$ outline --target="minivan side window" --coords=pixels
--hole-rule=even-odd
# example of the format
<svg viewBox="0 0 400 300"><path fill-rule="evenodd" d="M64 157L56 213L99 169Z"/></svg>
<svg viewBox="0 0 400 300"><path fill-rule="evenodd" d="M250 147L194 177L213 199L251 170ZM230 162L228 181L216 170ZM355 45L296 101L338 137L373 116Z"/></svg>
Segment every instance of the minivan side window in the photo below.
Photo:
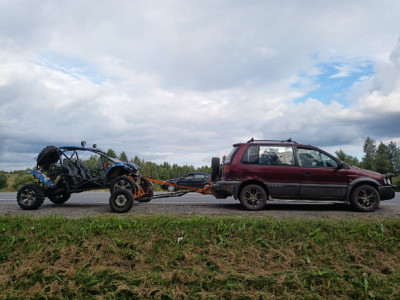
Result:
<svg viewBox="0 0 400 300"><path fill-rule="evenodd" d="M242 159L242 163L247 164L273 165L287 165L291 166L295 164L292 147L278 146L250 145L246 150L244 154Z"/></svg>
<svg viewBox="0 0 400 300"><path fill-rule="evenodd" d="M298 152L300 164L300 166L305 167L316 167L337 168L338 164L334 159L319 151L314 149L300 148L298 148Z"/></svg>

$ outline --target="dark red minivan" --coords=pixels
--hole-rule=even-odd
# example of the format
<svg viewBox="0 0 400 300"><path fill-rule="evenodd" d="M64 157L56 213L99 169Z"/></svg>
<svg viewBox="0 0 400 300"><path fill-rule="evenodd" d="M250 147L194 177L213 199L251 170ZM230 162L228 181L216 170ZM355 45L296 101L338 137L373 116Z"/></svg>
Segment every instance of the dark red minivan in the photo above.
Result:
<svg viewBox="0 0 400 300"><path fill-rule="evenodd" d="M290 139L285 141L275 141L257 140L252 139L246 143L235 144L232 150L225 160L221 170L219 158L212 158L212 179L215 183L212 190L213 195L218 198L224 198L231 196L239 200L244 207L250 210L260 210L264 208L268 201L277 200L310 200L334 203L347 203L357 210L367 212L373 211L379 207L380 201L395 198L395 187L392 183L392 174L382 174L350 166L326 152L314 146L298 144Z"/></svg>

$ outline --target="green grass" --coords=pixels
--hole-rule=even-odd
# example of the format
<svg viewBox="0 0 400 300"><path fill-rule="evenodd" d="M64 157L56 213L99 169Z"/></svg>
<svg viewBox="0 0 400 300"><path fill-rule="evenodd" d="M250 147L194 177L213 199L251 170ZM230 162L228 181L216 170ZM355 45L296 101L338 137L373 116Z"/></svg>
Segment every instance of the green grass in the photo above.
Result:
<svg viewBox="0 0 400 300"><path fill-rule="evenodd" d="M179 217L159 215L155 216L128 216L69 219L61 217L29 218L8 216L0 217L0 299L24 299L28 297L42 299L114 299L118 298L193 299L360 299L400 299L400 219L346 220L301 220L293 219L218 217Z"/></svg>

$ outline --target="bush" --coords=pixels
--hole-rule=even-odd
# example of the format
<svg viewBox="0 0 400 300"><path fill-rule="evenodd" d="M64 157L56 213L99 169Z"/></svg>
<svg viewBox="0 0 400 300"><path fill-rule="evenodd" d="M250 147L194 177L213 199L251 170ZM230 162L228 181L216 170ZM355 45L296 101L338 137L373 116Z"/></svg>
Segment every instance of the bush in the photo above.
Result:
<svg viewBox="0 0 400 300"><path fill-rule="evenodd" d="M23 185L33 183L35 182L34 176L33 176L30 174L20 174L16 179L12 187L15 190L19 190Z"/></svg>
<svg viewBox="0 0 400 300"><path fill-rule="evenodd" d="M5 174L4 173L0 173L0 189L5 188L6 188L8 184L7 183L7 178Z"/></svg>
<svg viewBox="0 0 400 300"><path fill-rule="evenodd" d="M400 175L397 176L392 178L392 181L395 186L396 184L396 191L399 192L400 190Z"/></svg>

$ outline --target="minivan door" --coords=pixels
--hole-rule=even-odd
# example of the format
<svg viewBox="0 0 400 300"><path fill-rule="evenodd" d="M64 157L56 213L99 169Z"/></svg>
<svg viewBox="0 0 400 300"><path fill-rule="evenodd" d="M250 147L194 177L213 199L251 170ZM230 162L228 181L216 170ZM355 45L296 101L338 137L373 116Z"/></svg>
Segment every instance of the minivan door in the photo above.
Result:
<svg viewBox="0 0 400 300"><path fill-rule="evenodd" d="M338 161L325 153L313 148L299 147L298 150L298 157L300 169L301 185L301 198L309 200L344 200L346 196L348 179L347 181L346 169L340 169Z"/></svg>
<svg viewBox="0 0 400 300"><path fill-rule="evenodd" d="M242 158L240 169L237 176L244 181L255 180L263 182L267 188L269 196L276 198L294 199L299 197L300 193L300 178L298 168L296 165L292 146L270 145L250 145L246 150Z"/></svg>

